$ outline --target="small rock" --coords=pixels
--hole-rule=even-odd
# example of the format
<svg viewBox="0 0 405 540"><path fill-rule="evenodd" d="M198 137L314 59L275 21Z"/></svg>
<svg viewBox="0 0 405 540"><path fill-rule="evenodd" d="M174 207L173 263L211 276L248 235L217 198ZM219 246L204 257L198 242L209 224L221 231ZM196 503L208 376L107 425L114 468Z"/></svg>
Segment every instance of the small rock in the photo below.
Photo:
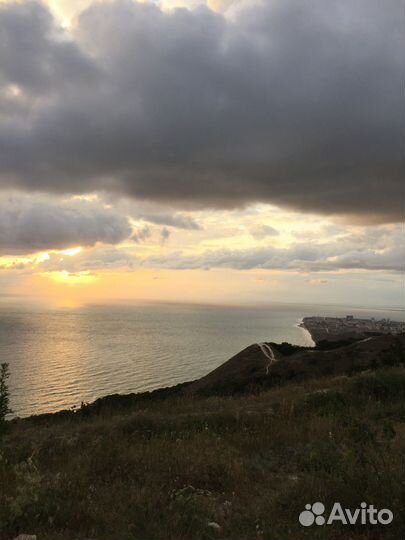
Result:
<svg viewBox="0 0 405 540"><path fill-rule="evenodd" d="M223 529L222 528L218 523L214 522L209 522L207 525L208 527L213 529L219 532Z"/></svg>

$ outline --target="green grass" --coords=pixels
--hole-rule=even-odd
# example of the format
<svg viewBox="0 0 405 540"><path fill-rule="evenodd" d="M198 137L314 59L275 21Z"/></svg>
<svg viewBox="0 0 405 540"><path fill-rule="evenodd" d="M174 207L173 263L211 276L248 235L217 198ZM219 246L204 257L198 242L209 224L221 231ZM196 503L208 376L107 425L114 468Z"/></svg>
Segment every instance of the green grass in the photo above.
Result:
<svg viewBox="0 0 405 540"><path fill-rule="evenodd" d="M191 540L222 538L235 540L364 539L399 540L404 532L404 371L399 367L347 377L321 378L252 395L222 398L172 397L168 399L141 401L126 411L117 413L112 406L101 414L86 416L85 411L61 417L35 418L13 422L3 441L0 464L0 539L8 540L20 533L38 534L38 540L96 539ZM349 508L357 508L363 500L380 508L389 507L394 513L394 522L388 526L336 526L304 528L298 524L298 515L307 503L318 500L329 506L336 501ZM220 524L220 531L210 526L210 521Z"/></svg>

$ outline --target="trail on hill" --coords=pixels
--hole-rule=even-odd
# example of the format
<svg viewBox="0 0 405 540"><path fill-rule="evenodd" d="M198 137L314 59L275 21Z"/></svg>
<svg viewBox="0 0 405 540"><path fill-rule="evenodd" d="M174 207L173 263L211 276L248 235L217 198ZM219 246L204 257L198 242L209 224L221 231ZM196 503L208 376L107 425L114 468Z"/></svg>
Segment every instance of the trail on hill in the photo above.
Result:
<svg viewBox="0 0 405 540"><path fill-rule="evenodd" d="M277 360L272 349L269 344L263 343L257 343L257 344L263 353L269 361L266 367L266 375L268 375L270 366L275 362L277 361Z"/></svg>

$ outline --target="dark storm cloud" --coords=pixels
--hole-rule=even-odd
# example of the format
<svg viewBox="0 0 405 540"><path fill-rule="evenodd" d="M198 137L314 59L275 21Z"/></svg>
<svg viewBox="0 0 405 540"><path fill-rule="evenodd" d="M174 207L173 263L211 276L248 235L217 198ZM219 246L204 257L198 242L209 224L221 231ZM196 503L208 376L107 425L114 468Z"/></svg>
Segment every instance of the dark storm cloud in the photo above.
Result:
<svg viewBox="0 0 405 540"><path fill-rule="evenodd" d="M393 221L403 219L403 191L405 125L402 88L405 71L404 39L405 13L402 0L288 0L257 3L237 11L232 21L205 8L164 13L155 6L125 0L93 6L81 15L76 31L69 38L58 29L45 8L36 3L4 5L0 7L0 83L5 101L0 104L0 181L2 186L61 193L105 191L182 207L234 207L258 200L303 210L334 214L354 214L363 221Z"/></svg>
<svg viewBox="0 0 405 540"><path fill-rule="evenodd" d="M58 249L64 249L76 246L92 246L97 243L116 244L129 237L132 231L128 219L96 204L84 201L56 202L34 198L9 196L0 199L0 255L30 253L41 250Z"/></svg>
<svg viewBox="0 0 405 540"><path fill-rule="evenodd" d="M0 34L1 38L0 57L0 84L3 88L10 84L18 85L31 95L46 97L50 94L64 90L80 91L81 86L97 81L98 67L80 49L78 45L60 31L48 10L35 2L9 4L0 6Z"/></svg>

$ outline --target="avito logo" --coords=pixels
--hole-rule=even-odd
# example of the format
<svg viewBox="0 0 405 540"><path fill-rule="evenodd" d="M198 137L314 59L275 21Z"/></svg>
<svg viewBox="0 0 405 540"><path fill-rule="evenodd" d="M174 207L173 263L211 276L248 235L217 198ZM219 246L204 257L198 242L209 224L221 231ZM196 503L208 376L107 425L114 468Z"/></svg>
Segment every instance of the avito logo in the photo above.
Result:
<svg viewBox="0 0 405 540"><path fill-rule="evenodd" d="M314 524L320 526L325 525L330 525L336 522L339 522L345 525L349 525L360 524L364 525L368 524L375 525L379 524L384 525L390 524L393 520L393 514L391 510L387 509L378 510L372 505L362 502L359 508L352 510L342 507L341 503L335 502L328 516L324 517L325 511L325 505L321 502L317 502L313 504L305 504L305 510L300 513L299 517L299 521L303 526L308 527Z"/></svg>

